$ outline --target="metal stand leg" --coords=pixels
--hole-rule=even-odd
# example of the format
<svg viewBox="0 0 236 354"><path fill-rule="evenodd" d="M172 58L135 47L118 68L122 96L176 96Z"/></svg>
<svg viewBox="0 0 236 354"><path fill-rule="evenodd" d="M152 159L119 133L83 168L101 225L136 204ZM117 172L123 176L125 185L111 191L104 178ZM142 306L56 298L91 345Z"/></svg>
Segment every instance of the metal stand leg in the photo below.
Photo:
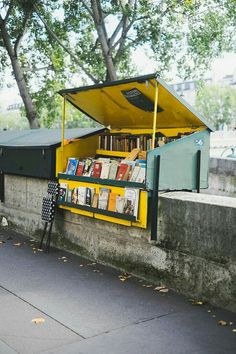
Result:
<svg viewBox="0 0 236 354"><path fill-rule="evenodd" d="M46 221L44 227L44 228L41 240L39 247L41 249L42 249L43 243L47 228L48 223Z"/></svg>
<svg viewBox="0 0 236 354"><path fill-rule="evenodd" d="M198 150L197 153L197 159L196 174L196 185L197 193L200 193L200 184L201 168L201 150Z"/></svg>
<svg viewBox="0 0 236 354"><path fill-rule="evenodd" d="M45 249L45 251L49 253L50 249L51 235L52 228L53 224L53 222L51 222L50 225L47 239Z"/></svg>
<svg viewBox="0 0 236 354"><path fill-rule="evenodd" d="M157 233L158 215L158 211L159 191L159 186L160 166L160 157L159 155L154 158L154 174L153 185L152 204L152 208L151 227L151 240L156 241L157 241Z"/></svg>

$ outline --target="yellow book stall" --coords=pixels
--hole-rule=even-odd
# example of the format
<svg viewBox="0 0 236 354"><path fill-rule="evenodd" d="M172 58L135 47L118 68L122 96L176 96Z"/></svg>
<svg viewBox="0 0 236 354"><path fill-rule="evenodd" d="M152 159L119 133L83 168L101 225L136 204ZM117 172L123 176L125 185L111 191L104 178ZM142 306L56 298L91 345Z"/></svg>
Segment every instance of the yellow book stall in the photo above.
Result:
<svg viewBox="0 0 236 354"><path fill-rule="evenodd" d="M60 185L60 190L58 202L59 207L78 214L128 226L147 228L149 220L151 227L151 238L156 239L158 192L162 190L199 190L207 187L209 151L209 136L212 129L205 119L184 101L162 80L154 74L145 76L90 86L62 90L58 93L64 98L61 147L57 149L56 164L56 171ZM64 134L66 102L68 102L92 119L103 126L97 134L79 139L66 140Z"/></svg>

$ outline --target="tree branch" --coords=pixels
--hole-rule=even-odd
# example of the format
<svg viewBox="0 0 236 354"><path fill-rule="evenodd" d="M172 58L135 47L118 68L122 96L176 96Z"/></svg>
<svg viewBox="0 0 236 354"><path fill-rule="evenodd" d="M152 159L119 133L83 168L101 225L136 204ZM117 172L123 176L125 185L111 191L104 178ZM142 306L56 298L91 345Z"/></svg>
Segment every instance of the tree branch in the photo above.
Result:
<svg viewBox="0 0 236 354"><path fill-rule="evenodd" d="M32 7L25 15L25 16L23 20L22 26L22 30L18 35L15 42L14 46L14 50L16 57L17 55L18 49L25 34L27 29L27 25L30 18L32 14L33 10Z"/></svg>
<svg viewBox="0 0 236 354"><path fill-rule="evenodd" d="M92 18L93 18L93 14L91 10L84 0L81 0L81 2Z"/></svg>
<svg viewBox="0 0 236 354"><path fill-rule="evenodd" d="M99 81L91 74L87 68L85 68L83 64L78 60L77 56L70 51L62 42L52 30L50 27L41 15L36 5L34 3L33 6L37 15L42 22L44 24L45 28L48 32L59 45L69 54L74 61L84 72L94 83L98 83Z"/></svg>
<svg viewBox="0 0 236 354"><path fill-rule="evenodd" d="M15 1L11 0L5 17L4 20L5 24L6 23L8 19L13 8L13 4L14 2Z"/></svg>
<svg viewBox="0 0 236 354"><path fill-rule="evenodd" d="M113 33L109 39L109 47L112 47L115 39L119 32L122 28L123 22L123 15L122 18L115 29Z"/></svg>
<svg viewBox="0 0 236 354"><path fill-rule="evenodd" d="M124 48L125 42L127 35L133 24L138 19L135 19L137 8L137 0L129 0L128 4L130 7L133 6L133 13L132 18L133 19L129 20L129 17L126 15L123 16L123 27L121 35L117 42L113 44L112 49L114 49L119 45L117 52L114 59L115 64L118 60Z"/></svg>

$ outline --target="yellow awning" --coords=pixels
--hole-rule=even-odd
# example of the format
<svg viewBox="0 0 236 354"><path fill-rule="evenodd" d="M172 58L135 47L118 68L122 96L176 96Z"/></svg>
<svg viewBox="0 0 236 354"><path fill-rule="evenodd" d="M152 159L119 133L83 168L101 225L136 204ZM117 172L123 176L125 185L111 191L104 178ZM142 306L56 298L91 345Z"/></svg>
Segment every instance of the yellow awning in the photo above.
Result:
<svg viewBox="0 0 236 354"><path fill-rule="evenodd" d="M87 115L104 126L113 129L151 129L153 124L153 117L155 90L156 81L158 84L158 103L156 129L171 128L208 128L213 130L209 123L179 96L162 80L155 75L157 74L152 74L136 78L77 88L62 90L58 92L72 104Z"/></svg>

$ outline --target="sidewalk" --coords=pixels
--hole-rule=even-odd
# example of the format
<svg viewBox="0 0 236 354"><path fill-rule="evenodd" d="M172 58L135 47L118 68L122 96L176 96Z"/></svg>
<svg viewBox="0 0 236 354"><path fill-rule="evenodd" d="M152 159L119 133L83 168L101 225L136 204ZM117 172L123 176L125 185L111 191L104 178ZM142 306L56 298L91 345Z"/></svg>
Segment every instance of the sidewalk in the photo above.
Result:
<svg viewBox="0 0 236 354"><path fill-rule="evenodd" d="M38 244L12 231L0 229L0 241L0 354L16 353L27 354L39 353L74 354L207 354L230 354L236 353L236 314L213 308L207 305L194 305L186 298L171 291L167 293L160 293L154 290L155 286L145 282L133 277L121 281L119 277L122 273L61 251L53 249L49 255L37 250ZM35 324L30 321L36 318L44 319L43 323ZM217 323L221 320L227 321L227 326L222 326Z"/></svg>

